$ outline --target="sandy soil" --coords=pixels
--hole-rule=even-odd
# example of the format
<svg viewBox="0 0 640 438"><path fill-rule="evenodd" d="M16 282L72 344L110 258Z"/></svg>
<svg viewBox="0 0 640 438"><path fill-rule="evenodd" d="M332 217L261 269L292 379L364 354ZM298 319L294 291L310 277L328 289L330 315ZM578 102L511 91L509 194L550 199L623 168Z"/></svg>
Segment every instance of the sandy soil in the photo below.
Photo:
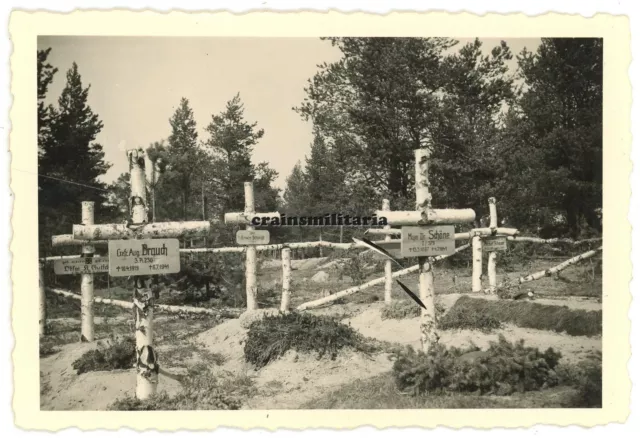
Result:
<svg viewBox="0 0 640 438"><path fill-rule="evenodd" d="M162 352L193 343L207 352L222 354L226 360L221 366L211 365L214 372L250 376L254 381L259 394L246 402L242 409L275 409L298 408L304 403L357 379L372 377L389 371L392 366L385 353L369 356L351 351L343 351L334 361L327 359L319 360L313 355L300 354L290 351L284 357L257 371L243 360L248 322L253 318L243 317L224 322L195 336L179 341L170 341L158 346L162 365ZM40 359L41 381L41 409L46 410L103 410L116 399L132 395L135 387L135 370L96 372L77 375L71 364L84 353L97 347L97 342L71 344L61 347L59 353ZM563 353L563 361L575 362L602 348L601 337L577 337L546 331L509 326L490 334L466 330L440 331L440 342L450 346L462 347L472 343L484 349L502 333L510 341L524 339L526 345L544 349L551 347ZM388 342L420 347L419 330L420 318L397 320L382 320L379 313L384 303L348 303L311 310L314 314L336 316L365 336ZM603 305L594 298L567 297L567 299L535 299L536 303L567 306L572 309L601 310ZM320 270L332 271L328 259L324 258L291 261L295 270L312 272ZM179 390L180 383L160 375L159 390L173 394ZM438 295L435 300L448 310L462 295L453 293ZM55 320L72 326L79 325L79 321L70 317ZM183 360L183 366L206 359L206 355ZM123 324L129 315L108 319L109 324L118 320ZM492 296L464 294L483 299L498 299ZM184 369L168 367L169 372L182 373ZM280 269L280 260L273 260L273 268ZM105 323L102 319L96 317L96 324Z"/></svg>
<svg viewBox="0 0 640 438"><path fill-rule="evenodd" d="M526 346L536 347L543 350L551 347L563 354L563 360L570 362L579 361L594 352L603 350L601 337L570 336L553 332L506 325L504 329L487 334L478 331L464 330L457 330L439 331L440 342L448 346L464 347L473 343L483 349L488 348L490 341L496 341L499 334L503 334L507 340L512 342L524 339ZM397 320L391 319L383 320L380 316L381 305L373 305L357 316L343 321L366 336L389 342L410 345L416 348L420 348L420 318Z"/></svg>
<svg viewBox="0 0 640 438"><path fill-rule="evenodd" d="M72 366L73 362L86 352L97 348L97 342L79 343L66 345L57 353L40 360L41 379L41 410L105 410L109 404L120 398L134 395L136 380L136 370L91 372L78 375ZM159 385L171 395L179 389L179 383L171 379L160 376Z"/></svg>

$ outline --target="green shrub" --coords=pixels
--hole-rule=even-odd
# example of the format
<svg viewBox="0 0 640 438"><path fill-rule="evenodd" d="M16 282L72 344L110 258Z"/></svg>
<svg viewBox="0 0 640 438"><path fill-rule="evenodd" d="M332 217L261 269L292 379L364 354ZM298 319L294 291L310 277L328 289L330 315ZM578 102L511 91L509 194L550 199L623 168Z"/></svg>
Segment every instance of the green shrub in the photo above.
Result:
<svg viewBox="0 0 640 438"><path fill-rule="evenodd" d="M573 336L593 336L602 334L602 311L588 311L580 309L571 309L565 306L545 305L528 301L500 300L494 301L464 296L458 299L440 323L447 324L450 319L454 318L458 319L457 314L471 318L489 318L504 323L510 323L522 327L554 331L560 333L564 332Z"/></svg>
<svg viewBox="0 0 640 438"><path fill-rule="evenodd" d="M490 332L493 330L501 328L502 324L498 318L494 315L482 312L479 312L474 309L461 305L457 305L460 300L464 298L473 301L473 298L461 297L447 313L443 317L438 320L438 324L439 328L444 330L457 329L479 330L486 333Z"/></svg>
<svg viewBox="0 0 640 438"><path fill-rule="evenodd" d="M117 400L107 408L110 410L119 411L180 410L239 410L243 400L256 393L252 381L246 377L230 378L226 379L214 376L208 371L199 368L197 373L191 372L182 382L182 389L176 394L171 396L164 392L159 393L146 400L141 400L131 397Z"/></svg>
<svg viewBox="0 0 640 438"><path fill-rule="evenodd" d="M318 352L318 359L328 354L333 360L342 348L351 348L364 352L371 351L370 345L366 343L363 337L350 327L343 324L330 317L313 315L304 313L289 313L267 316L252 323L249 328L244 349L246 361L260 368L283 355L290 350L295 350L299 352Z"/></svg>
<svg viewBox="0 0 640 438"><path fill-rule="evenodd" d="M116 340L107 347L88 351L72 363L72 367L80 374L92 371L105 371L119 369L128 369L135 365L135 340L128 338Z"/></svg>
<svg viewBox="0 0 640 438"><path fill-rule="evenodd" d="M542 389L557 385L558 378L554 370L561 355L550 348L542 354L538 349L524 346L524 341L510 343L501 335L496 342L491 343L489 349L481 352L476 346L465 349L449 348L439 344L434 344L427 353L421 351L417 352L410 347L395 351L391 356L395 361L393 367L393 374L396 385L401 391L416 395L429 393L466 392L485 394L507 395L517 391L522 392Z"/></svg>
<svg viewBox="0 0 640 438"><path fill-rule="evenodd" d="M556 368L560 384L571 386L578 390L574 403L576 407L602 407L602 375L601 354L593 358L587 359L582 361L577 364L562 364Z"/></svg>

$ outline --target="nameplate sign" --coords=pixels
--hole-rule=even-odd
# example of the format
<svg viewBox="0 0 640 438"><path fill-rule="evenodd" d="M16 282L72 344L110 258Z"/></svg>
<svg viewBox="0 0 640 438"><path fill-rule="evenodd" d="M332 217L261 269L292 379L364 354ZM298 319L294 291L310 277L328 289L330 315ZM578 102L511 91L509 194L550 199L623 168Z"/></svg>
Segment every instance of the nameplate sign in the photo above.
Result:
<svg viewBox="0 0 640 438"><path fill-rule="evenodd" d="M109 272L109 261L108 257L78 257L78 258L54 260L54 271L56 275L66 275L89 274Z"/></svg>
<svg viewBox="0 0 640 438"><path fill-rule="evenodd" d="M112 240L108 242L109 258L109 274L114 277L123 276L136 276L166 274L176 273L180 272L180 262L179 243L178 239L142 239L138 240Z"/></svg>
<svg viewBox="0 0 640 438"><path fill-rule="evenodd" d="M483 251L487 252L506 251L507 249L507 237L487 237L482 240L482 247Z"/></svg>
<svg viewBox="0 0 640 438"><path fill-rule="evenodd" d="M442 255L450 255L455 253L455 227L450 224L445 226L430 226L426 227L410 226L401 228L401 253L402 257L428 257Z"/></svg>
<svg viewBox="0 0 640 438"><path fill-rule="evenodd" d="M265 245L269 243L270 239L270 235L269 231L265 230L239 230L236 234L236 240L237 244L242 245Z"/></svg>

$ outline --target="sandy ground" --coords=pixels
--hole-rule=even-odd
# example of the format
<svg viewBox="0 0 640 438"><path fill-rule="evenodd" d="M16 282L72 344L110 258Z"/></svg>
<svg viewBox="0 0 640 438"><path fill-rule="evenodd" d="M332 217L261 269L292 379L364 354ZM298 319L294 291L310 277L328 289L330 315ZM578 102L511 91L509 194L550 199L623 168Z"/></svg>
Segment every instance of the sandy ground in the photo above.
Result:
<svg viewBox="0 0 640 438"><path fill-rule="evenodd" d="M478 331L464 330L457 330L439 331L440 342L448 346L463 347L473 344L483 349L488 348L490 341L496 341L499 334L503 334L507 340L513 342L524 338L525 346L530 346L545 350L550 347L562 353L563 359L569 362L573 362L583 359L591 353L602 350L602 341L600 337L570 336L553 332L506 325L504 329L486 334ZM420 317L400 320L389 319L383 320L380 316L381 305L374 304L357 316L343 321L366 336L389 342L410 345L416 348L420 348Z"/></svg>
<svg viewBox="0 0 640 438"><path fill-rule="evenodd" d="M78 375L71 364L86 352L97 348L97 342L79 343L66 345L57 353L40 360L41 379L41 410L105 410L109 404L120 398L134 395L136 382L136 373L134 369L129 370L92 372ZM175 393L179 388L179 383L171 379L160 376L159 385L170 394Z"/></svg>
<svg viewBox="0 0 640 438"><path fill-rule="evenodd" d="M193 337L158 346L162 366L162 352L192 342L208 352L222 354L226 360L221 366L211 365L214 372L249 376L253 379L259 394L246 402L242 409L275 409L298 408L305 403L356 379L372 377L389 371L392 366L385 353L369 356L351 351L344 351L333 361L291 351L281 358L258 371L244 361L244 347L249 319L241 318L226 321ZM135 370L93 372L77 375L71 364L84 353L97 347L97 342L71 344L61 347L59 353L40 359L41 381L41 409L46 410L103 410L116 399L132 395L135 387ZM462 347L472 343L484 349L502 333L510 341L524 340L526 345L544 349L551 347L563 354L563 361L575 362L602 348L601 337L570 336L552 332L509 326L489 334L466 330L440 331L440 342L450 346ZM419 318L399 320L384 320L379 316L383 303L348 303L313 310L312 313L336 316L365 336L388 342L420 347L419 330ZM535 299L536 303L567 306L572 309L601 310L603 305L594 298L571 297L564 299ZM327 258L293 260L294 270L307 271L329 270ZM159 390L173 394L179 390L180 383L160 375ZM436 300L446 309L450 308L462 294L437 295ZM71 325L80 324L77 319L60 317L59 322ZM491 296L463 294L476 298L497 299ZM167 368L170 372L183 373L183 368ZM105 322L96 317L96 325ZM109 318L109 322L124 318ZM276 259L274 265L280 266Z"/></svg>

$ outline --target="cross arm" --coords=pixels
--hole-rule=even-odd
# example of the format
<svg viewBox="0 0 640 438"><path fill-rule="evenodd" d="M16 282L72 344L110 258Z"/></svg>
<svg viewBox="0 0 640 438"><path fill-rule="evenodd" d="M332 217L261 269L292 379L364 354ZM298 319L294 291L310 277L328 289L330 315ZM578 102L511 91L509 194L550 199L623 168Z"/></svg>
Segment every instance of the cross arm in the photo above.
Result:
<svg viewBox="0 0 640 438"><path fill-rule="evenodd" d="M196 237L203 237L209 234L211 226L208 221L187 221L185 222L161 222L130 226L123 224L76 225L73 225L73 238L77 240L86 240L90 241L101 240L127 239L144 238L173 238Z"/></svg>
<svg viewBox="0 0 640 438"><path fill-rule="evenodd" d="M442 224L456 224L469 223L474 221L476 216L473 209L427 209L423 211L387 211L379 210L375 212L378 217L386 217L388 225L419 225Z"/></svg>
<svg viewBox="0 0 640 438"><path fill-rule="evenodd" d="M93 245L98 244L105 244L109 243L105 240L95 240L90 242L87 240L78 240L74 239L73 234L67 234L63 235L52 236L52 247L67 246L81 246L89 244L89 243Z"/></svg>

